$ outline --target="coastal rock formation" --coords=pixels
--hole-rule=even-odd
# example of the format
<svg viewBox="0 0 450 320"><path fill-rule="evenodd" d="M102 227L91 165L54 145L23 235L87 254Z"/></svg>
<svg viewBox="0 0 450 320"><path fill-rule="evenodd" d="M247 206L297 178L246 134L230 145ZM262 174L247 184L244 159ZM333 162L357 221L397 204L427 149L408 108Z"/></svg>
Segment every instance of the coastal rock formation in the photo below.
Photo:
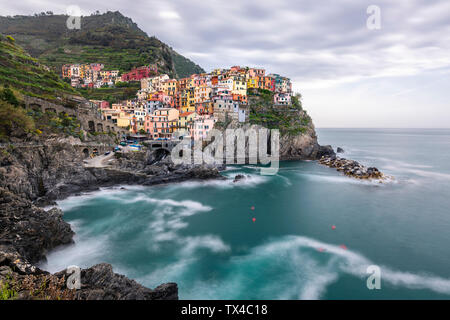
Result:
<svg viewBox="0 0 450 320"><path fill-rule="evenodd" d="M178 289L176 283L167 283L159 286L152 290L141 285L135 281L131 280L124 276L114 273L111 264L102 263L86 269L81 269L81 288L75 292L74 299L77 300L178 300ZM65 283L67 280L67 274L65 270L55 274L56 277L64 279Z"/></svg>
<svg viewBox="0 0 450 320"><path fill-rule="evenodd" d="M317 160L324 156L333 156L336 154L330 145L324 146L319 145L313 124L312 123L301 132L280 134L279 143L279 160L283 161L286 160ZM252 129L256 131L265 127L260 125L242 124L233 122L228 125L226 129L241 129L245 131ZM247 140L246 145L246 156L248 153L249 143ZM271 145L269 141L267 145Z"/></svg>
<svg viewBox="0 0 450 320"><path fill-rule="evenodd" d="M81 269L81 288L77 290L72 290L67 288L67 284L68 276L66 270L53 274L47 272L35 267L29 263L17 252L10 247L0 246L0 283L3 289L3 294L6 294L8 299L22 299L29 300L33 299L70 300L173 300L178 299L178 291L176 283L169 283L161 285L153 289L146 288L134 281L129 279L122 275L114 273L111 265L105 263L96 265L87 269Z"/></svg>
<svg viewBox="0 0 450 320"><path fill-rule="evenodd" d="M336 170L342 172L347 176L359 179L371 179L384 180L388 178L375 167L366 167L362 165L358 162L353 160L349 160L344 158L340 158L335 156L323 156L318 162L331 168L336 168Z"/></svg>
<svg viewBox="0 0 450 320"><path fill-rule="evenodd" d="M3 264L0 273L5 276L12 272L18 276L29 276L16 281L22 286L17 288L17 298L23 299L34 298L25 289L36 290L34 286L45 282L51 292L47 292L47 296L54 298L89 299L177 299L177 284L164 284L152 291L123 276L115 275L110 266L102 264L83 271L84 287L75 293L66 292L62 284L62 274L52 275L39 270L33 264L43 259L48 251L58 246L72 243L74 234L69 225L62 218L63 212L56 208L46 211L38 206L53 204L55 200L61 199L71 195L119 184L133 184L150 185L196 179L222 178L217 167L200 165L174 165L169 158L150 165L145 160L145 153L123 153L106 167L87 167L83 165L84 149L90 147L78 141L69 141L65 139L38 141L28 145L12 144L1 150L0 155L0 242ZM96 145L99 152L107 151L109 147Z"/></svg>
<svg viewBox="0 0 450 320"><path fill-rule="evenodd" d="M280 160L296 160L315 159L320 147L317 141L317 137L315 132L312 128L303 133L295 135L288 134L280 137Z"/></svg>
<svg viewBox="0 0 450 320"><path fill-rule="evenodd" d="M56 208L46 211L33 205L30 201L17 196L4 188L0 188L0 245L13 247L24 258L33 263L45 258L45 253L49 250L57 246L71 243L74 234L69 224L62 219L63 214L61 210Z"/></svg>
<svg viewBox="0 0 450 320"><path fill-rule="evenodd" d="M221 178L217 167L201 165L175 165L171 162L169 157L157 163L149 165L145 160L146 152L132 153L121 153L106 167L101 168L87 167L82 166L85 156L83 151L86 147L79 141L72 144L63 139L52 141L44 141L30 145L9 147L0 153L0 187L5 189L36 204L43 205L53 204L55 200L62 199L70 195L96 190L101 187L106 187L121 184L138 184L153 185L162 183L182 181L189 179ZM111 147L105 146L96 146L99 152L109 151Z"/></svg>

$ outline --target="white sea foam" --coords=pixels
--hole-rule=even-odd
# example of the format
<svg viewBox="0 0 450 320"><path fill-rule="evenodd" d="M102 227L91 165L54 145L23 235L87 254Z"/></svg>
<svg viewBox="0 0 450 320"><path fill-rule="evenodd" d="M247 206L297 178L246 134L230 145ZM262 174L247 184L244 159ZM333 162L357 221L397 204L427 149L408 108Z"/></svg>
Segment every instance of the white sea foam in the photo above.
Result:
<svg viewBox="0 0 450 320"><path fill-rule="evenodd" d="M123 195L126 191L138 191L148 189L148 187L140 186L119 185L114 187L101 188L98 190L83 193L79 195L73 195L66 198L67 199L56 201L59 208L64 211L67 211L89 204L89 201L94 199L101 198L116 199L119 195Z"/></svg>
<svg viewBox="0 0 450 320"><path fill-rule="evenodd" d="M38 266L43 269L53 273L66 269L69 265L76 265L83 268L89 267L96 263L105 262L104 258L105 254L109 249L108 245L109 241L107 236L102 236L90 237L82 235L76 235L74 238L75 243L67 246L63 246L51 251L47 256L47 261L41 262Z"/></svg>
<svg viewBox="0 0 450 320"><path fill-rule="evenodd" d="M335 280L335 272L341 272L350 274L365 280L367 277L366 270L369 265L375 264L359 253L349 250L345 250L337 246L300 236L288 236L254 249L257 254L265 253L284 252L290 252L293 250L300 250L304 248L314 249L323 248L323 254L330 254L340 259L329 259L325 273L319 272L318 279L316 274L312 283L307 284L307 291L302 291L302 297L309 296L315 296L319 297L316 293L325 292L327 285ZM393 286L400 286L412 289L425 289L445 294L450 294L450 279L443 278L425 274L414 274L407 272L396 271L386 266L380 266L381 270L382 281L386 282Z"/></svg>
<svg viewBox="0 0 450 320"><path fill-rule="evenodd" d="M173 184L169 186L170 190L185 189L192 189L202 187L213 187L219 189L244 188L255 187L268 181L269 177L255 174L248 174L239 170L238 172L233 172L233 174L227 174L228 179L224 180L217 180L195 181L190 181ZM246 175L246 178L241 180L237 182L233 182L234 177L239 174Z"/></svg>
<svg viewBox="0 0 450 320"><path fill-rule="evenodd" d="M342 175L325 175L305 173L300 173L299 171L298 175L306 178L313 181L320 182L328 183L347 184L367 185L370 186L380 186L388 184L396 183L396 179L391 179L383 180L380 184L380 180L366 180L353 178Z"/></svg>
<svg viewBox="0 0 450 320"><path fill-rule="evenodd" d="M200 299L237 299L253 297L264 299L319 299L324 296L329 286L338 280L341 275L347 274L361 279L363 287L368 277L366 271L368 266L375 264L359 253L309 238L300 236L286 236L253 248L247 255L231 257L224 267L227 273L220 278L208 283L199 280L193 281L185 291L186 296L181 298ZM391 268L380 265L383 284L395 287L403 287L411 289L423 289L445 294L450 294L450 280L432 275L396 271ZM154 272L150 277L142 280L147 281L151 279L158 281L158 276L162 276L167 272L175 279L187 281L182 274L190 271L198 261L193 252L178 261L174 266L168 266ZM257 281L257 293L252 286L253 281ZM321 252L319 257L317 251L320 247Z"/></svg>
<svg viewBox="0 0 450 320"><path fill-rule="evenodd" d="M226 252L230 251L230 247L223 242L219 237L212 235L203 235L205 236L185 237L179 241L183 246L180 251L181 256L190 256L195 253L198 249L208 249L213 252L216 253L222 252Z"/></svg>

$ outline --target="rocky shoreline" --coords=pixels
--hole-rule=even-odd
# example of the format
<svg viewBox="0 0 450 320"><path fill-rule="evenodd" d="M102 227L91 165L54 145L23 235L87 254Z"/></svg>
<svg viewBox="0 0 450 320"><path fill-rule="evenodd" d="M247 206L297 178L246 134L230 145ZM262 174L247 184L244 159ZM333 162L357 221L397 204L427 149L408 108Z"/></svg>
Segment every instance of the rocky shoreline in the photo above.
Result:
<svg viewBox="0 0 450 320"><path fill-rule="evenodd" d="M58 207L46 211L41 207L51 205L69 196L97 190L103 187L111 187L119 185L143 185L147 186L192 180L227 179L220 174L221 167L201 165L174 165L169 157L155 162L150 151L140 152L118 153L103 167L91 167L83 165L84 156L77 144L66 139L44 142L34 147L10 148L0 153L0 282L7 285L15 291L15 299L178 299L178 286L173 283L163 284L154 289L145 288L134 281L113 272L109 264L101 264L82 270L82 289L75 291L66 289L66 275L64 270L54 274L38 269L35 264L43 260L49 251L59 246L73 243L74 233L67 222L63 221L63 213ZM331 146L319 146L316 141L310 149L304 148L293 157L283 156L283 160L294 160L298 157L306 159L320 159L319 163L334 166L348 175L357 165L349 166L343 159L337 158ZM383 175L377 171L361 169L371 177ZM238 183L246 176L237 176L232 182Z"/></svg>
<svg viewBox="0 0 450 320"><path fill-rule="evenodd" d="M66 289L65 271L51 274L37 268L35 264L45 259L47 252L57 247L73 243L74 233L68 223L63 220L63 213L58 207L45 211L42 206L54 205L56 200L60 200L69 196L97 190L102 187L110 187L123 184L132 185L155 185L190 180L223 179L217 167L198 165L173 165L169 158L154 164L147 153L124 153L114 159L106 168L83 167L83 154L72 144L62 139L34 146L19 147L4 149L0 154L0 290L15 293L9 298L18 299L161 299L178 299L177 285L173 283L163 284L152 290L113 272L111 266L107 264L97 265L81 271L82 288L76 291Z"/></svg>
<svg viewBox="0 0 450 320"><path fill-rule="evenodd" d="M77 290L68 289L66 284L68 280L67 270L65 270L52 274L42 270L23 260L22 256L15 251L4 246L0 246L0 279L2 283L2 294L11 299L28 300L33 300L37 299L42 300L178 300L178 288L176 283L167 283L159 286L154 289L149 289L122 275L114 273L111 265L104 263L98 264L86 269L81 269L80 277L81 281L81 288Z"/></svg>
<svg viewBox="0 0 450 320"><path fill-rule="evenodd" d="M367 167L354 160L347 159L338 157L335 155L330 156L322 156L317 162L321 164L327 166L331 168L336 168L336 170L345 174L346 176L358 179L373 180L378 180L381 182L386 180L390 178L383 173L379 171L377 167Z"/></svg>

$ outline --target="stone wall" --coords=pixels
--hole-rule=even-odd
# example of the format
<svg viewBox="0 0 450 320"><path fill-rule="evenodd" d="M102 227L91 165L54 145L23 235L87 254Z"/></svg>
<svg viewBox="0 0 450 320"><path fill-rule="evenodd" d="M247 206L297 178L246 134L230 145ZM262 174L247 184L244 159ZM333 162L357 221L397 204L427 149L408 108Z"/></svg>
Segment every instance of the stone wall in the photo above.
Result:
<svg viewBox="0 0 450 320"><path fill-rule="evenodd" d="M61 104L57 104L37 98L25 96L24 99L25 104L28 108L35 109L39 109L43 112L49 111L57 113L64 112L70 116L76 117L80 121L82 129L88 132L114 132L122 135L128 133L125 129L117 126L113 123L107 120L102 119L101 115L93 108L90 105L86 100L70 101L65 106Z"/></svg>

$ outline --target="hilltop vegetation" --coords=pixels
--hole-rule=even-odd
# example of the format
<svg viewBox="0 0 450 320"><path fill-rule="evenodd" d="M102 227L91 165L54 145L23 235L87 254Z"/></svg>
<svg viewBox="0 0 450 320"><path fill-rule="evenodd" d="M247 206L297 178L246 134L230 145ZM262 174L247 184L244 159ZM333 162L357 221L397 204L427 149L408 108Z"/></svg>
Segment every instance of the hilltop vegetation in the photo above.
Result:
<svg viewBox="0 0 450 320"><path fill-rule="evenodd" d="M204 72L203 69L188 59L180 55L167 45L154 37L150 37L135 24L131 19L124 16L119 12L108 12L106 13L82 17L80 30L70 30L66 27L67 15L48 15L0 17L0 33L11 35L33 56L38 58L59 73L62 65L66 63L103 63L106 69L118 69L122 72L144 64L156 63L160 72L168 74L173 77L185 77L191 74Z"/></svg>
<svg viewBox="0 0 450 320"><path fill-rule="evenodd" d="M11 36L7 37L0 35L0 88L4 87L6 83L17 96L24 95L50 100L54 100L59 97L69 94L76 94L75 90L68 84L64 82L53 72L43 65L36 59L31 57L28 53L15 43L15 39Z"/></svg>
<svg viewBox="0 0 450 320"><path fill-rule="evenodd" d="M92 100L104 100L109 102L110 104L120 102L118 101L125 100L135 98L137 92L140 88L140 82L130 82L125 86L108 87L95 89L89 88L78 88L77 90L81 95L87 99Z"/></svg>
<svg viewBox="0 0 450 320"><path fill-rule="evenodd" d="M293 96L292 99L291 104L279 106L273 104L274 98L274 93L268 90L260 89L252 89L248 91L249 99L249 119L251 124L258 124L270 129L279 129L281 134L282 135L295 136L299 134L306 133L312 124L312 121L309 115L303 110L299 94Z"/></svg>

